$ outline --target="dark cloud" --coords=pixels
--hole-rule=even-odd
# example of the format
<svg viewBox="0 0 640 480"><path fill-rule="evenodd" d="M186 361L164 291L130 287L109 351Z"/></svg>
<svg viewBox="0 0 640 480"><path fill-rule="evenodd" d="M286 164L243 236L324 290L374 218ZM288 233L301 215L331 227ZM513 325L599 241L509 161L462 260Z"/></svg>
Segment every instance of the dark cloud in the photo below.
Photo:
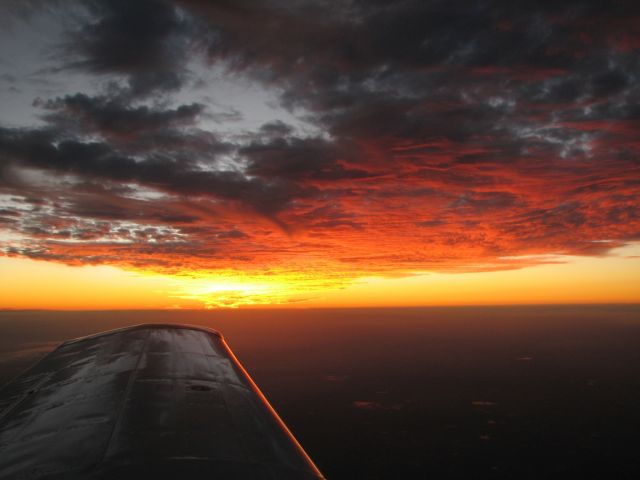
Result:
<svg viewBox="0 0 640 480"><path fill-rule="evenodd" d="M637 138L640 64L640 9L635 2L557 1L304 1L266 0L251 2L97 0L82 4L81 24L71 32L60 69L76 68L112 85L98 94L79 93L38 100L42 124L28 129L0 128L0 181L4 194L19 197L2 217L4 226L27 240L5 247L6 252L69 262L105 262L179 270L184 267L225 268L238 263L260 269L313 267L362 273L395 274L429 268L450 271L514 268L535 263L530 257L553 254L601 255L638 237L640 214L637 202L640 148ZM204 60L197 69L214 68L269 90L298 123L273 120L253 128L232 126L242 118L234 107L217 113L194 100L190 87L211 88L188 63ZM229 129L223 134L206 126L208 121ZM26 199L40 196L37 206Z"/></svg>
<svg viewBox="0 0 640 480"><path fill-rule="evenodd" d="M130 134L138 135L144 132L170 128L176 126L193 124L204 111L204 106L197 103L182 105L175 109L160 109L147 106L133 106L126 104L122 98L112 98L103 96L93 97L79 93L74 95L38 103L47 110L51 112L44 117L51 122L60 125L69 126L69 121L79 124L84 128L92 127L98 132L117 135Z"/></svg>
<svg viewBox="0 0 640 480"><path fill-rule="evenodd" d="M260 132L270 136L279 137L284 137L293 133L294 130L293 127L279 120L274 121L263 124L260 128Z"/></svg>
<svg viewBox="0 0 640 480"><path fill-rule="evenodd" d="M91 15L91 19L71 34L71 38L66 47L69 53L78 58L68 66L100 74L120 74L127 77L130 91L133 95L147 95L154 91L168 91L180 89L186 77L185 62L189 54L190 42L188 35L189 27L181 17L174 5L167 1L159 0L143 0L132 2L125 0L92 0L82 5L87 7Z"/></svg>
<svg viewBox="0 0 640 480"><path fill-rule="evenodd" d="M289 140L279 139L273 140L267 143L254 143L242 148L239 152L249 160L247 171L248 175L254 175L265 178L296 180L334 180L363 178L369 175L366 171L346 167L339 157L347 153L336 148L332 143L319 139L298 139L294 138Z"/></svg>
<svg viewBox="0 0 640 480"><path fill-rule="evenodd" d="M297 192L297 187L279 179L271 181L253 180L236 171L211 171L199 169L194 161L185 162L154 152L142 159L122 154L107 142L88 142L60 139L56 132L48 130L35 130L25 131L0 128L0 158L9 165L38 168L56 174L74 174L84 178L120 182L128 182L161 190L170 193L188 196L206 196L239 202L267 215L277 213Z"/></svg>

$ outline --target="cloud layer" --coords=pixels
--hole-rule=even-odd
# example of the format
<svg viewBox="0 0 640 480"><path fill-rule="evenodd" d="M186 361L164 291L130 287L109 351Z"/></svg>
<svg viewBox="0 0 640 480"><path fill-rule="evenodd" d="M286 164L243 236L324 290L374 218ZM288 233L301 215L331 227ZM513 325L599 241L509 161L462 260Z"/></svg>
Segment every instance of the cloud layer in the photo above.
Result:
<svg viewBox="0 0 640 480"><path fill-rule="evenodd" d="M300 274L306 278L346 279L369 275L401 275L421 271L481 271L524 267L560 255L606 255L611 249L640 239L639 83L640 9L632 1L602 2L489 1L471 2L278 1L240 2L102 0L78 3L60 2L53 7L57 19L74 12L58 48L58 74L81 72L100 85L99 93L81 91L33 99L41 119L28 128L0 126L0 223L3 254L81 264L102 263L167 272L229 269L245 272ZM279 108L300 120L294 125L275 118L254 129L234 127L238 114L216 112L212 105L193 100L196 91L217 91L205 73L211 70L223 71L226 81L240 79L273 93Z"/></svg>

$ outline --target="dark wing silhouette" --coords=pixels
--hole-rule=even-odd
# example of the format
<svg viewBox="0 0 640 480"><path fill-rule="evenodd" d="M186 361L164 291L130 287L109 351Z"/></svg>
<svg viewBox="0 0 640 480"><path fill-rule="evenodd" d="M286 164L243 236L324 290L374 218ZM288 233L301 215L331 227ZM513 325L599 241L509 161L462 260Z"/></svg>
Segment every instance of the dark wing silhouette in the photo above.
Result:
<svg viewBox="0 0 640 480"><path fill-rule="evenodd" d="M29 370L5 386L0 393L0 479L162 479L319 479L323 477L235 357L219 333L206 328L180 325L151 324L135 326L69 341L61 345Z"/></svg>

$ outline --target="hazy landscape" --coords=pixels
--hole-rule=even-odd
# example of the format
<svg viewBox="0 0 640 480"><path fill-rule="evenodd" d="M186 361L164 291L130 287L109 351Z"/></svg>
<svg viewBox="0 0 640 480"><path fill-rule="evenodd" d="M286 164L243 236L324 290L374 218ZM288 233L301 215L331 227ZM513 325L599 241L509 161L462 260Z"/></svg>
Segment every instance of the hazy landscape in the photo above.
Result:
<svg viewBox="0 0 640 480"><path fill-rule="evenodd" d="M129 324L148 322L178 322L205 325L219 329L246 368L325 475L332 479L375 478L556 478L569 474L596 475L606 478L636 478L640 472L640 460L637 456L640 392L640 306L598 306L472 307L381 309L165 311L114 311L86 312L38 311L3 311L0 316L0 378L4 383L64 340Z"/></svg>

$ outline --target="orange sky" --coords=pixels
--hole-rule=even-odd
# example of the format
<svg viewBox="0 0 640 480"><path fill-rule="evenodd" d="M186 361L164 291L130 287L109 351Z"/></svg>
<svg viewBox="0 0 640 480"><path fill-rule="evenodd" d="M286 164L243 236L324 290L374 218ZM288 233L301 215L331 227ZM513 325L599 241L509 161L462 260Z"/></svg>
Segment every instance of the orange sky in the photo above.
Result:
<svg viewBox="0 0 640 480"><path fill-rule="evenodd" d="M130 271L108 266L89 266L73 267L55 263L16 258L0 257L0 308L28 309L142 309L240 307L244 306L297 307L341 307L447 305L580 303L640 303L640 246L632 246L615 250L609 257L566 257L556 260L564 262L504 271L469 273L429 273L397 278L372 277L355 279L332 287L331 282L299 283L285 276L272 278L260 277L253 278L231 273L190 278Z"/></svg>
<svg viewBox="0 0 640 480"><path fill-rule="evenodd" d="M571 2L498 3L496 8L479 5L472 15L452 2L257 2L168 2L55 2L44 10L35 3L0 2L0 89L0 308L204 308L253 306L306 307L552 303L639 302L640 172L638 52L639 22L620 4L576 8Z"/></svg>

